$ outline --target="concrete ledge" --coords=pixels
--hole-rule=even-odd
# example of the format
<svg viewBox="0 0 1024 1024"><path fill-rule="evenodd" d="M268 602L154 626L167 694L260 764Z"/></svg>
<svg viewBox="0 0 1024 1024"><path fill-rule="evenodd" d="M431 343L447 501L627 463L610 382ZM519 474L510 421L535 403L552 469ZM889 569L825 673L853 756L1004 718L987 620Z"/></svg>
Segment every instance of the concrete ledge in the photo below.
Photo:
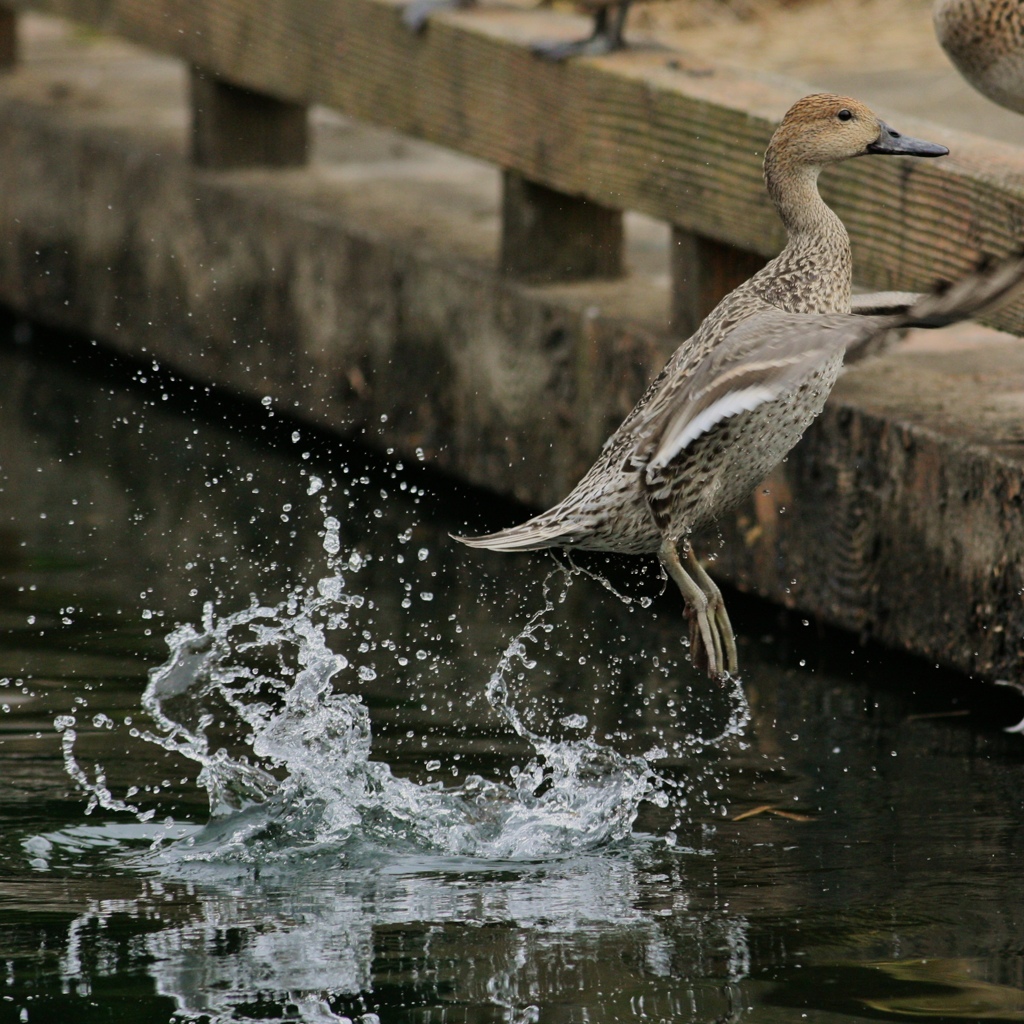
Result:
<svg viewBox="0 0 1024 1024"><path fill-rule="evenodd" d="M423 457L467 479L540 506L564 494L673 347L662 312L668 308L667 258L657 227L631 220L633 275L618 283L529 288L502 280L497 269L497 173L488 167L322 114L316 120L313 166L299 171L198 172L187 164L184 71L174 64L107 42L31 41L25 66L0 81L0 300L44 323L85 331L126 353L167 363L200 382L215 382L343 434L364 433L376 445ZM1022 678L1024 523L1024 351L1014 339L973 330L854 369L843 379L825 415L772 481L727 525L716 567L738 585L983 677Z"/></svg>

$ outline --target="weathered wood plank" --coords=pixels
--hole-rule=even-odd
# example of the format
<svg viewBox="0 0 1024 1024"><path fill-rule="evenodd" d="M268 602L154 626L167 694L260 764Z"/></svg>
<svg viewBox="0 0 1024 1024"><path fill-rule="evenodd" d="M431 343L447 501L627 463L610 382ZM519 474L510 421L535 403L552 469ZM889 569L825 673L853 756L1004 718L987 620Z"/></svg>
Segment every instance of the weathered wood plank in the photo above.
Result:
<svg viewBox="0 0 1024 1024"><path fill-rule="evenodd" d="M588 280L614 279L623 276L623 213L586 199L565 194L530 181L516 171L504 171L503 180L501 251L499 263L503 273L524 281L543 283Z"/></svg>
<svg viewBox="0 0 1024 1024"><path fill-rule="evenodd" d="M222 81L215 74L193 66L190 73L190 91L193 161L199 167L222 170L256 167L292 167L305 165L308 157L309 139L307 109L305 105L284 100Z"/></svg>
<svg viewBox="0 0 1024 1024"><path fill-rule="evenodd" d="M17 14L9 7L0 5L0 70L9 69L17 63L18 57L18 37Z"/></svg>
<svg viewBox="0 0 1024 1024"><path fill-rule="evenodd" d="M413 36L401 25L399 4L390 0L209 0L199 6L190 0L8 0L12 8L37 10L85 21L209 69L228 81L299 103L323 102L361 118L454 148L518 172L538 183L612 207L638 210L740 249L772 255L781 244L781 228L762 189L760 163L773 124L806 87L696 63L661 51L638 51L556 65L536 58L527 45L535 38L579 31L579 21L545 12L485 9L438 15L423 35ZM859 282L872 287L917 289L960 273L984 253L1004 254L1024 237L1024 154L1012 147L899 118L899 128L949 144L955 156L939 161L869 159L853 162L823 175L823 191L850 228ZM1024 301L992 317L1003 328L1024 333Z"/></svg>
<svg viewBox="0 0 1024 1024"><path fill-rule="evenodd" d="M682 337L688 337L726 294L764 266L766 260L756 253L734 247L681 228L673 228L670 252L670 268L672 283L670 320L673 330Z"/></svg>

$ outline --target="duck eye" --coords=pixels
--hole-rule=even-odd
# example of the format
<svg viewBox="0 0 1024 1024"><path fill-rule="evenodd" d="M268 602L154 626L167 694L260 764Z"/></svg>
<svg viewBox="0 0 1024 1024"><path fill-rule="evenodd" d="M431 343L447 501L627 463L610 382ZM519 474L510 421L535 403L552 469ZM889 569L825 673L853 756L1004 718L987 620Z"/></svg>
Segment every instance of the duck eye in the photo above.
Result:
<svg viewBox="0 0 1024 1024"><path fill-rule="evenodd" d="M845 122L850 121L853 117L852 111L848 109L844 108L837 113L837 118L841 121Z"/></svg>

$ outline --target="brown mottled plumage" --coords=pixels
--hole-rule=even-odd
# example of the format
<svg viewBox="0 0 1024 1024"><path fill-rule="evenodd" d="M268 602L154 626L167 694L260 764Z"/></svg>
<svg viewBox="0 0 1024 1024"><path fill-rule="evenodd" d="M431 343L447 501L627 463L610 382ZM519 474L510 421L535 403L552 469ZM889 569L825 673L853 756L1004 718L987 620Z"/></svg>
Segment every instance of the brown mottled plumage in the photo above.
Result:
<svg viewBox="0 0 1024 1024"><path fill-rule="evenodd" d="M1024 114L1024 2L1020 0L937 0L933 8L933 19L938 40L963 77L981 93L998 104Z"/></svg>
<svg viewBox="0 0 1024 1024"><path fill-rule="evenodd" d="M886 329L919 322L932 327L967 316L1007 288L1006 280L986 277L952 290L948 301L926 296L907 310L907 295L897 295L891 314L879 300L868 306L875 315L851 314L851 257L848 236L840 220L818 195L817 178L823 166L870 153L940 156L948 151L943 147L900 136L858 101L834 95L813 95L796 102L773 135L765 156L766 185L788 231L788 244L772 262L724 298L690 338L681 344L624 422L606 442L596 462L568 496L551 509L521 525L485 536L459 539L472 546L509 551L561 546L635 554L656 552L682 592L691 621L691 657L716 677L737 670L735 642L720 592L697 561L688 537L740 502L786 454L820 412L838 374L847 347L864 345ZM681 542L687 564L684 570L677 547Z"/></svg>

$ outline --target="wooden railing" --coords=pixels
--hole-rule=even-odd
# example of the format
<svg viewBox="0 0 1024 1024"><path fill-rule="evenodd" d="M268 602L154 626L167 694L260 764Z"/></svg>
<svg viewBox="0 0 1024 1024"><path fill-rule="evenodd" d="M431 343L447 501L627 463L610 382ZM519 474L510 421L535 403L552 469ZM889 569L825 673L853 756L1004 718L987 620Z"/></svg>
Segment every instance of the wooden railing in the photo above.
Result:
<svg viewBox="0 0 1024 1024"><path fill-rule="evenodd" d="M651 47L555 65L532 54L532 40L580 33L580 19L540 11L487 7L436 15L423 33L414 36L402 25L400 4L388 0L18 0L2 0L9 11L37 11L66 17L179 57L193 67L194 154L200 163L217 168L250 162L291 163L305 159L305 105L316 103L486 160L505 170L503 269L531 280L613 276L621 271L621 210L638 210L673 224L674 319L680 331L691 327L728 286L781 247L782 229L761 185L761 160L775 122L806 87L711 66L687 54ZM1024 151L894 115L899 129L947 143L954 155L938 161L871 159L850 162L823 175L822 191L851 231L858 284L878 288L918 289L958 275L984 255L1003 255L1024 240ZM1024 334L1024 302L995 314L994 324Z"/></svg>

